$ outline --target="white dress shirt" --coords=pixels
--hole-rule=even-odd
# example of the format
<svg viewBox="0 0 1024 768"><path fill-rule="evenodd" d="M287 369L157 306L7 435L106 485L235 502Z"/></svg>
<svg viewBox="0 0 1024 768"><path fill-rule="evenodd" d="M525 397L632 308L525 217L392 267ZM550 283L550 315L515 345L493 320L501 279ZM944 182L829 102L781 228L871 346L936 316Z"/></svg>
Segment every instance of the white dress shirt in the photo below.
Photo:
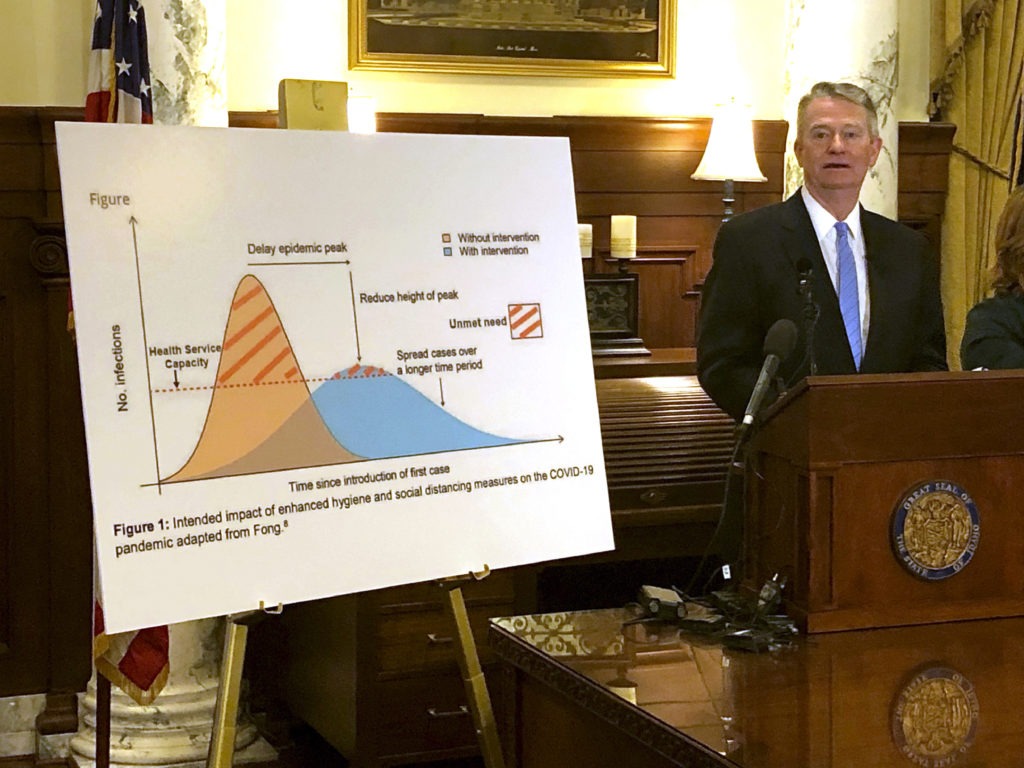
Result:
<svg viewBox="0 0 1024 768"><path fill-rule="evenodd" d="M866 260L866 252L860 216L860 205L858 204L845 220L849 230L849 241L854 257L857 276L861 335L861 349L865 350L869 326L870 306ZM815 200L805 188L801 187L802 198L808 212L824 258L834 290L838 290L838 262L835 225L838 221Z"/></svg>

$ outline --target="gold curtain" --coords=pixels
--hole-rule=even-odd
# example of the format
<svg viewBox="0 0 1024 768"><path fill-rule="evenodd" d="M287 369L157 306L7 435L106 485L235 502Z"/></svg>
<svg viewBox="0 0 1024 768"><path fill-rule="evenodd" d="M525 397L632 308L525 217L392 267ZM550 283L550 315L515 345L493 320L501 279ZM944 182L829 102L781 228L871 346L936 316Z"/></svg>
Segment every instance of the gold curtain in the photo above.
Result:
<svg viewBox="0 0 1024 768"><path fill-rule="evenodd" d="M943 31L944 53L938 78L933 82L934 106L944 120L957 125L949 172L949 185L942 230L942 289L951 367L959 368L959 347L967 311L989 293L990 269L995 257L991 243L994 226L1009 193L1016 117L1021 100L1022 68L1024 64L1024 0L933 0L933 22Z"/></svg>

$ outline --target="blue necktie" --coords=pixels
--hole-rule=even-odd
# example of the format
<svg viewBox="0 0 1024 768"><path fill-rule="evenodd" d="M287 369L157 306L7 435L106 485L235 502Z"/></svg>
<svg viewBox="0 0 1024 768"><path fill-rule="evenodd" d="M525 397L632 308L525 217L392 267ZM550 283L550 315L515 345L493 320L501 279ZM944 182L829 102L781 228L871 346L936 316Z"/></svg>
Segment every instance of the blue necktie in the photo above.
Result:
<svg viewBox="0 0 1024 768"><path fill-rule="evenodd" d="M856 368L860 369L862 356L860 315L857 276L854 255L848 239L848 225L844 222L837 222L835 226L837 237L836 241L838 269L838 294L841 313Z"/></svg>

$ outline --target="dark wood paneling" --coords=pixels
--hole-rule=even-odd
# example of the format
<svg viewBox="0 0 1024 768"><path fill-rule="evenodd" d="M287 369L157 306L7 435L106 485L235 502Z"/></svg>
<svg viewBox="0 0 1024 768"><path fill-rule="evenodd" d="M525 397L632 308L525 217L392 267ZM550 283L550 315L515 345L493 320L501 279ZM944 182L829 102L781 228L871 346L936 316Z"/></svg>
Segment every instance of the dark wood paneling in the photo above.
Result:
<svg viewBox="0 0 1024 768"><path fill-rule="evenodd" d="M72 341L66 329L68 274L62 222L49 220L59 195L53 140L52 120L66 116L66 111L9 108L0 110L0 392L0 565L0 696L42 692L57 694L82 690L88 678L91 625L91 520L77 371Z"/></svg>
<svg viewBox="0 0 1024 768"><path fill-rule="evenodd" d="M948 160L956 127L945 123L901 123L899 132L898 203L898 217L900 221L922 232L931 242L937 255L941 251L941 223L948 186Z"/></svg>
<svg viewBox="0 0 1024 768"><path fill-rule="evenodd" d="M3 492L0 496L0 544L4 545L0 565L0 587L4 609L0 614L0 696L46 690L48 581L48 523L50 511L46 502L46 472L43 436L46 430L45 347L37 341L45 322L45 304L32 294L40 290L27 258L35 233L27 222L0 221L0 295L3 307L0 358L4 396L0 401L0 419L6 444L3 455L4 467L0 470Z"/></svg>

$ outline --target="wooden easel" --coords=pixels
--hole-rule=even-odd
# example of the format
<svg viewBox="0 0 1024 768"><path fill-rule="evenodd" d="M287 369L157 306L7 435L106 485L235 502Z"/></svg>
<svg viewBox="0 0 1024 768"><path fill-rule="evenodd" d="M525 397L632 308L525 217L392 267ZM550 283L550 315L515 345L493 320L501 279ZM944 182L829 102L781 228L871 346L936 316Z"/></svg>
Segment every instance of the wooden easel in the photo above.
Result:
<svg viewBox="0 0 1024 768"><path fill-rule="evenodd" d="M481 571L439 580L436 584L447 591L446 610L455 625L457 650L456 657L467 695L469 708L486 768L504 768L504 760L490 698L462 592L462 585L483 580L491 573L486 563ZM278 614L282 612L282 605L267 610L261 601L259 610L227 616L220 681L215 708L215 718L206 768L231 768L233 761L242 674L249 626L259 618L260 612Z"/></svg>
<svg viewBox="0 0 1024 768"><path fill-rule="evenodd" d="M258 610L228 615L226 621L220 680L215 706L214 721L207 761L208 768L230 768L233 762L242 675L249 627L257 621L262 613L277 615L283 611L283 605L269 608L261 601Z"/></svg>
<svg viewBox="0 0 1024 768"><path fill-rule="evenodd" d="M504 760L490 698L476 646L462 592L462 584L482 580L490 574L490 568L485 564L482 571L445 579L438 582L439 586L446 589L448 594L447 609L456 627L457 647L457 659L467 695L469 706L481 751L486 768L504 768Z"/></svg>

